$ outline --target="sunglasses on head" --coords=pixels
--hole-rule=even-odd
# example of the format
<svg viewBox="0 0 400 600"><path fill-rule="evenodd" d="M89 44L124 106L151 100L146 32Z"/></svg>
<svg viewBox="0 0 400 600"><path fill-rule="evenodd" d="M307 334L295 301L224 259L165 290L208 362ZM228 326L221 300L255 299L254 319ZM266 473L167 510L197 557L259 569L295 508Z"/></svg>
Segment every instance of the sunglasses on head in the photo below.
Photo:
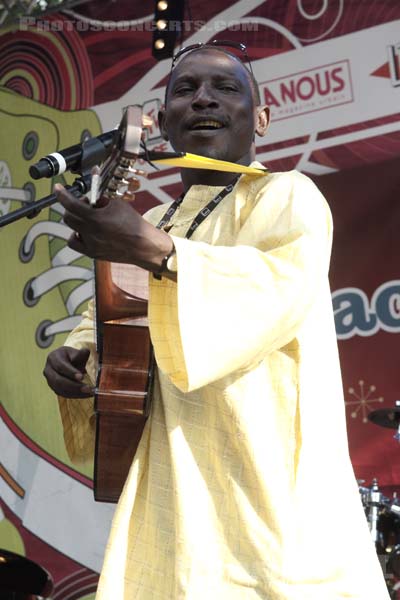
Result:
<svg viewBox="0 0 400 600"><path fill-rule="evenodd" d="M225 49L230 49L232 54L238 58L243 62L241 55L245 57L251 73L254 78L254 75L251 64L250 59L247 52L247 48L245 44L226 40L217 40L215 39L210 42L205 43L201 42L187 46L178 51L173 57L171 67L171 71L173 70L179 60L183 55L200 48L216 48L214 47ZM242 54L237 55L231 50L237 50Z"/></svg>

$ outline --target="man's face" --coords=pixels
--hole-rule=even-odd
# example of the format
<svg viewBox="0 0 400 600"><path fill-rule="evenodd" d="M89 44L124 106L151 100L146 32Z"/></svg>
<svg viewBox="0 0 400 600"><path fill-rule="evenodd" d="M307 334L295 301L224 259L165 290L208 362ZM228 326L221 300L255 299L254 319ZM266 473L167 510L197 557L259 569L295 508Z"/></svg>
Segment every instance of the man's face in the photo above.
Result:
<svg viewBox="0 0 400 600"><path fill-rule="evenodd" d="M218 159L249 164L252 159L252 146L254 137L256 118L255 103L249 77L244 66L237 60L217 50L211 49L197 50L183 58L172 73L164 116L161 121L162 130L175 150L194 153Z"/></svg>

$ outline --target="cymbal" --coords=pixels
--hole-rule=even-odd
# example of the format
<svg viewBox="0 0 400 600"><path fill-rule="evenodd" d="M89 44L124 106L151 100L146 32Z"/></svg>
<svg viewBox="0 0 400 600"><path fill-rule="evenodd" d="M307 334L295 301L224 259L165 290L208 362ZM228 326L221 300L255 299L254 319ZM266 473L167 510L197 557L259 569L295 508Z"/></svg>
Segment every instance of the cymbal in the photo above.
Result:
<svg viewBox="0 0 400 600"><path fill-rule="evenodd" d="M387 428L398 429L400 422L400 406L395 408L379 409L372 412L368 414L368 419L375 424Z"/></svg>

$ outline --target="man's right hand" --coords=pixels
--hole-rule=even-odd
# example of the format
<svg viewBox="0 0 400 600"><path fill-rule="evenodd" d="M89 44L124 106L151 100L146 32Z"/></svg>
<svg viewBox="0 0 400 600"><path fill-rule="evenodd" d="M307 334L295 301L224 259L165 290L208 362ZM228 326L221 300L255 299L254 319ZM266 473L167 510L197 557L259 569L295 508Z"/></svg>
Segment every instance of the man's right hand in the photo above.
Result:
<svg viewBox="0 0 400 600"><path fill-rule="evenodd" d="M90 354L89 349L84 349L78 350L68 346L64 346L55 350L48 355L45 367L43 373L50 387L57 395L69 398L84 398L92 396L94 392L93 388L82 382L86 372L86 364Z"/></svg>

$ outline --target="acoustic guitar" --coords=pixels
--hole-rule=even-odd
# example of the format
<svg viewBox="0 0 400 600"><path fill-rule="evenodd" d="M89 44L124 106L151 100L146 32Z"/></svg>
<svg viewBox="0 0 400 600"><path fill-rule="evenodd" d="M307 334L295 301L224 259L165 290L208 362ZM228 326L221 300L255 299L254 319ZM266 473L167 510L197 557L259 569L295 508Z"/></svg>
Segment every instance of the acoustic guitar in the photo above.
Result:
<svg viewBox="0 0 400 600"><path fill-rule="evenodd" d="M136 266L95 260L95 285L96 337L98 356L98 366L95 399L96 431L94 475L94 496L97 501L117 502L128 474L149 413L153 373L153 357L147 320L148 272ZM99 171L93 174L90 202L94 205L110 201L117 197L133 200L134 190L139 187L137 175L146 175L134 167L139 152L142 129L146 123L140 106L130 106L125 109L110 156Z"/></svg>

